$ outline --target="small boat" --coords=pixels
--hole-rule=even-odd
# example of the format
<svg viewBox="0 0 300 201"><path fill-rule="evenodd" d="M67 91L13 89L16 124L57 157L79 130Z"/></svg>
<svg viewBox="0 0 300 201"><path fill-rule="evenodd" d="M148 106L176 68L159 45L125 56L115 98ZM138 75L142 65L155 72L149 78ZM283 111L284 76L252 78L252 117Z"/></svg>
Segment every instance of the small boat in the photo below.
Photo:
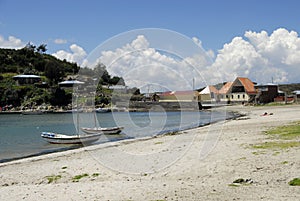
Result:
<svg viewBox="0 0 300 201"><path fill-rule="evenodd" d="M98 113L106 113L111 112L111 109L109 108L98 108L94 110Z"/></svg>
<svg viewBox="0 0 300 201"><path fill-rule="evenodd" d="M69 135L61 134L50 132L42 132L41 137L47 141L47 142L55 144L75 144L90 143L94 142L98 140L102 134L100 133L93 134L75 135Z"/></svg>
<svg viewBox="0 0 300 201"><path fill-rule="evenodd" d="M110 135L108 134L118 134L125 128L123 127L92 127L94 128L86 127L82 127L81 130L86 133L89 134L94 134L98 133Z"/></svg>

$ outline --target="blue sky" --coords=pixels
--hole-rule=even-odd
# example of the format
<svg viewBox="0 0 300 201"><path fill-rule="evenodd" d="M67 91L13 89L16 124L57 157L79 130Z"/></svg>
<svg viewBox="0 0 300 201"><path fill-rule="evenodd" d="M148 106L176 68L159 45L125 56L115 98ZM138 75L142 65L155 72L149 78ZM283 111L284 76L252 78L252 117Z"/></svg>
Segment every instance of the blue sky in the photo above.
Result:
<svg viewBox="0 0 300 201"><path fill-rule="evenodd" d="M20 39L25 42L31 41L35 44L47 43L50 54L61 48L67 48L68 44L75 43L81 46L88 52L92 50L99 44L117 34L134 29L152 27L170 29L191 37L195 36L201 40L202 44L205 49L211 49L215 51L222 48L224 44L231 41L233 37L243 35L246 30L259 31L264 30L271 32L277 28L281 27L299 32L300 24L299 0L253 0L249 1L233 0L222 1L218 0L197 1L155 0L148 1L134 0L125 1L123 0L90 1L68 0L53 0L49 1L31 0L0 0L0 34L5 38L12 35ZM68 42L64 45L57 45L52 42L56 39L63 39Z"/></svg>
<svg viewBox="0 0 300 201"><path fill-rule="evenodd" d="M209 69L200 70L213 82L217 82L211 72L219 71L223 81L231 81L237 76L249 77L256 82L269 82L273 80L278 83L300 82L298 70L300 63L300 41L299 37L300 29L300 1L296 0L207 0L154 0L148 1L144 0L108 0L104 1L98 0L91 1L67 0L53 0L49 1L37 0L0 0L0 48L7 48L11 47L20 48L30 41L36 45L46 43L48 49L47 53L52 54L57 57L82 64L86 56L99 45L114 36L134 29L149 28L159 28L168 29L185 35L190 38L196 37L196 41L201 41L200 45L211 55L213 62ZM139 37L136 42L142 45L148 44L147 38ZM103 60L111 60L103 56Z"/></svg>

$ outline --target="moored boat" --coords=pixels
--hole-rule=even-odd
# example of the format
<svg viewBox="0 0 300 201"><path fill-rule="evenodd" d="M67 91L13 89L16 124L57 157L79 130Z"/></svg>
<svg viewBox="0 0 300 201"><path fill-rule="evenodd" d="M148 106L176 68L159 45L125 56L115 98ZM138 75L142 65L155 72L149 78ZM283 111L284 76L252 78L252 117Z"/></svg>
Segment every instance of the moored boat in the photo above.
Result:
<svg viewBox="0 0 300 201"><path fill-rule="evenodd" d="M82 127L81 130L86 133L89 134L93 134L98 133L110 135L108 134L118 134L125 128L123 127L94 127L92 128L88 127Z"/></svg>
<svg viewBox="0 0 300 201"><path fill-rule="evenodd" d="M100 133L89 134L79 135L69 135L61 134L50 132L42 132L41 137L47 141L47 142L55 144L76 144L87 143L91 143L96 141L100 138L102 134Z"/></svg>

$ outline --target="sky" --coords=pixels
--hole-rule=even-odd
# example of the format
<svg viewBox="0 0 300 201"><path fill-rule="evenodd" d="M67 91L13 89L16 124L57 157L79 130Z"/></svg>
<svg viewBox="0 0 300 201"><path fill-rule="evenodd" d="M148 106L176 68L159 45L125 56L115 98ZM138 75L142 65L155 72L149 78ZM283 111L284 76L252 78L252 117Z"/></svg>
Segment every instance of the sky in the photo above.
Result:
<svg viewBox="0 0 300 201"><path fill-rule="evenodd" d="M119 68L107 69L117 75L121 69L131 71L130 67L145 64L145 57L147 57L147 65L151 65L144 74L151 74L152 78L170 74L170 69L178 74L182 73L178 65L182 68L187 68L184 63L194 64L200 73L201 80L194 78L198 87L204 82L210 84L221 81L232 81L237 76L248 77L256 82L263 83L271 82L280 83L300 83L298 70L300 63L300 42L299 38L300 28L300 0L253 0L249 1L233 0L222 1L218 0L153 0L149 1L135 0L126 1L122 0L84 0L53 0L49 1L31 0L0 0L0 48L23 48L29 41L35 45L47 44L47 52L61 59L66 59L84 66L88 64L86 58L96 49L104 43L115 42L117 37L132 30L147 28L155 28L173 31L186 37L197 44L210 58L211 62L204 62L203 66L197 67L200 55L188 55L183 57L179 64L174 64L173 57L156 50L152 44L152 40L140 33L126 40L114 49L106 50L102 49L101 60L110 61L121 55L120 63L114 63ZM138 47L146 51L140 51L138 63L135 55L130 53L132 63L122 60L129 59L121 56ZM154 81L145 75L145 80L140 80L143 84L129 80L136 79L127 75L129 85L137 84L141 86ZM173 79L172 87L165 86L170 89L187 89L181 84L175 84L173 76L166 76L163 85L168 80ZM169 70L160 70L154 67L153 62L159 59ZM192 80L190 73L184 80Z"/></svg>

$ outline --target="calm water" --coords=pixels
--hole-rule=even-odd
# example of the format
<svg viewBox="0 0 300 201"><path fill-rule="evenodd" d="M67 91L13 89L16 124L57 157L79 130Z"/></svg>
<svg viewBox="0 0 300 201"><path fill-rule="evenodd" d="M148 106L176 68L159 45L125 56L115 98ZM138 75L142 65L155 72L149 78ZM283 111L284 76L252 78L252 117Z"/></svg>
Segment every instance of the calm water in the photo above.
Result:
<svg viewBox="0 0 300 201"><path fill-rule="evenodd" d="M78 115L70 113L60 114L27 115L11 114L0 115L0 162L4 162L13 159L59 151L81 147L78 145L61 145L49 144L40 137L41 132L45 131L49 131L67 134L77 134L77 128L85 126L94 126L96 121L101 127L119 126L123 126L124 129L121 135L115 135L111 136L103 135L95 144L131 138L136 138L161 134L172 131L176 131L199 126L216 121L224 119L227 114L223 113L214 113L212 116L210 112L136 112L131 113L125 112L103 113L97 113L96 116L92 113L79 113Z"/></svg>

